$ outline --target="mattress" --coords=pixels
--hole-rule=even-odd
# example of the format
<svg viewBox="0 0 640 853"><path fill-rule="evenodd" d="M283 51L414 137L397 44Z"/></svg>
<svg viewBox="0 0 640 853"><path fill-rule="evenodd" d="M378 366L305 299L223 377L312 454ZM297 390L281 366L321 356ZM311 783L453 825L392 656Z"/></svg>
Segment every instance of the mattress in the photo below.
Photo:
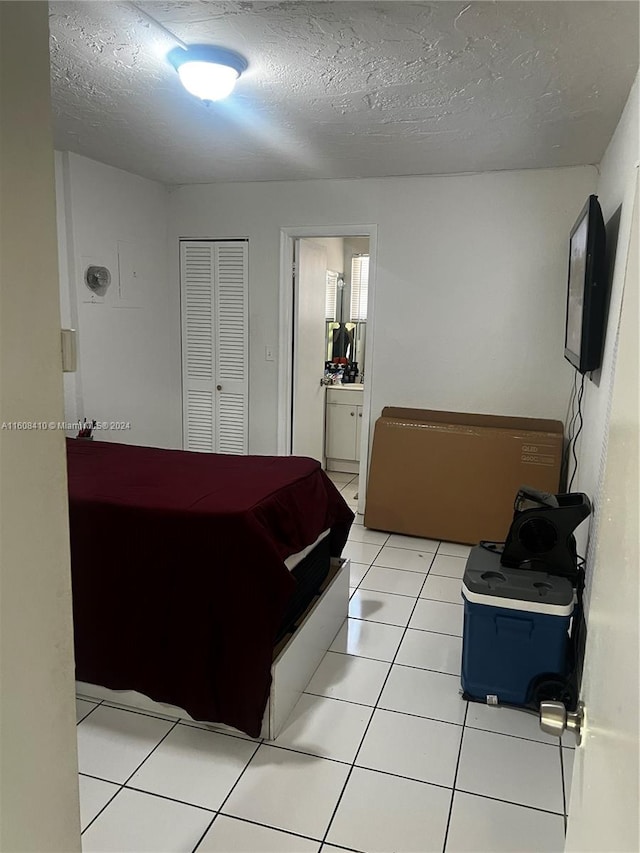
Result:
<svg viewBox="0 0 640 853"><path fill-rule="evenodd" d="M319 591L321 586L329 574L331 559L328 535L322 535L317 542L303 552L304 556L296 562L295 566L290 571L296 583L295 588L287 605L275 642L279 643L287 634L294 631L300 618Z"/></svg>
<svg viewBox="0 0 640 853"><path fill-rule="evenodd" d="M273 646L299 585L286 560L303 555L299 566L310 557L309 547L326 545L330 556L339 557L354 515L316 460L298 457L245 457L166 450L70 439L67 446L76 671L77 679L117 690L136 690L154 700L183 707L194 719L225 723L257 737L269 691Z"/></svg>
<svg viewBox="0 0 640 853"><path fill-rule="evenodd" d="M285 559L285 565L291 573L303 560L304 560L319 543L330 535L330 530L324 530L312 543L302 550L296 553L291 555Z"/></svg>

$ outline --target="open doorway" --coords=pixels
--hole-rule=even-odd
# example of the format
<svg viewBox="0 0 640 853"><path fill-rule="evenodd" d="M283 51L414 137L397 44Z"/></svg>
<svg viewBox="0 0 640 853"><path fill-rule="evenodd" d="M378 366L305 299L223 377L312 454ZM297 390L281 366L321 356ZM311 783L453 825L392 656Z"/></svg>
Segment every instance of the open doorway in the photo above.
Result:
<svg viewBox="0 0 640 853"><path fill-rule="evenodd" d="M355 227L282 229L281 253L280 398L279 453L310 456L319 460L325 469L336 474L359 475L359 482L365 485L368 462L371 385L373 294L376 226ZM358 510L363 512L365 487L358 489Z"/></svg>

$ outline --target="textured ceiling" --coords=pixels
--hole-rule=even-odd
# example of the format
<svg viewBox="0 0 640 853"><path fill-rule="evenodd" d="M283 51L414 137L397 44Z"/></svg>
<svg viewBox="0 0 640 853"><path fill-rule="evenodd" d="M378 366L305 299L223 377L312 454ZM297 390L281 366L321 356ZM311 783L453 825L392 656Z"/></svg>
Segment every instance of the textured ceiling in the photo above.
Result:
<svg viewBox="0 0 640 853"><path fill-rule="evenodd" d="M250 63L229 100L208 106L187 94L165 56L176 43L127 2L50 2L52 78L56 146L168 183L432 174L598 163L613 132L638 67L638 3L609 0L530 2L248 2L139 2L141 8L186 42L219 44L239 51Z"/></svg>

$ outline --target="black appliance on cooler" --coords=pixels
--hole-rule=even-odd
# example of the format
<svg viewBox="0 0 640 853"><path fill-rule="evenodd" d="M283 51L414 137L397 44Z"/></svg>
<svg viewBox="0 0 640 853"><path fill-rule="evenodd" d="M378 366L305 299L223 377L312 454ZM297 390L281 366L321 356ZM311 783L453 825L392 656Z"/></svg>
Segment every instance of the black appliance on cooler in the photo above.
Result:
<svg viewBox="0 0 640 853"><path fill-rule="evenodd" d="M580 573L577 556L574 532L578 525L591 513L591 504L584 493L548 494L525 486L520 489L515 500L513 520L503 548L500 561L502 566L542 571L565 577L576 582Z"/></svg>
<svg viewBox="0 0 640 853"><path fill-rule="evenodd" d="M465 699L537 709L543 700L561 700L570 711L577 706L585 636L582 603L584 580L583 562L577 554L574 530L591 512L590 500L583 493L549 494L524 486L517 492L512 523L504 543L484 542L470 551L462 584L465 613L463 644L462 683Z"/></svg>

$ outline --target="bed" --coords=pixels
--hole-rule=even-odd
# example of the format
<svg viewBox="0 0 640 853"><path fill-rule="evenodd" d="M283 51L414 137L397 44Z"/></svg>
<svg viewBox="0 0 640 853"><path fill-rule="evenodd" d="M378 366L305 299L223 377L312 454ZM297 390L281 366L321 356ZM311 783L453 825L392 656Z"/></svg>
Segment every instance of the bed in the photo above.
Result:
<svg viewBox="0 0 640 853"><path fill-rule="evenodd" d="M114 691L134 691L156 702L184 709L192 719L232 726L254 737L260 736L270 691L274 649L282 651L301 619L306 619L317 592L332 586L353 514L316 460L298 457L245 457L166 450L68 438L67 448L76 671L77 680Z"/></svg>

